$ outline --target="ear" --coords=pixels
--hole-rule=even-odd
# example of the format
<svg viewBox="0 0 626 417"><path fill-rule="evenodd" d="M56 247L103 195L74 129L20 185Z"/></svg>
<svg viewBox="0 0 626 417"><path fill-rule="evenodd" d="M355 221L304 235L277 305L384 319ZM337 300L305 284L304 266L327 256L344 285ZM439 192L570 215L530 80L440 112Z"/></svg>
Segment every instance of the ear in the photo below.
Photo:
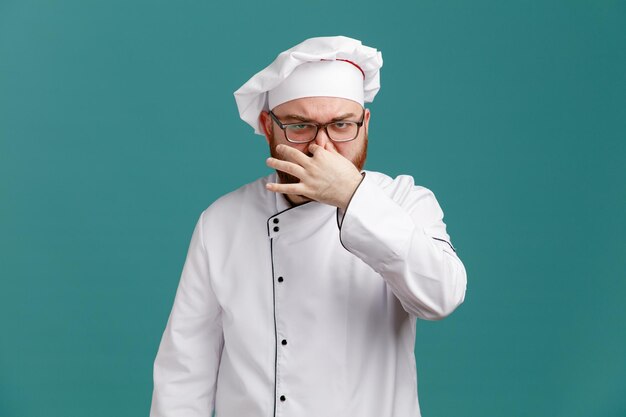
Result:
<svg viewBox="0 0 626 417"><path fill-rule="evenodd" d="M369 126L370 114L370 110L366 108L365 111L364 120L364 124L366 133L368 132Z"/></svg>
<svg viewBox="0 0 626 417"><path fill-rule="evenodd" d="M267 143L270 144L273 128L272 130L272 125L273 121L269 115L270 114L266 111L262 111L259 115L259 121L261 126L262 126L264 134L266 138Z"/></svg>

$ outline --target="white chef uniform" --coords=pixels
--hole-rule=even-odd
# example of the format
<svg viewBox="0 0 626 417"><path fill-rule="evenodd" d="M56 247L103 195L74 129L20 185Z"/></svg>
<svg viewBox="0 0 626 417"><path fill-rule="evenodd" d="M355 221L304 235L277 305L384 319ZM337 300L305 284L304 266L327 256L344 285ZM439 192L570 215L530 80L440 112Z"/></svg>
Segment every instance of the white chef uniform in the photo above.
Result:
<svg viewBox="0 0 626 417"><path fill-rule="evenodd" d="M260 179L220 198L202 213L193 234L174 303L154 364L154 390L150 417L209 417L214 408L218 417L419 417L414 342L417 317L433 321L449 315L465 298L466 272L452 245L439 204L431 190L414 184L410 176L391 177L367 170L343 215L337 208L314 201L290 208L283 195L267 191L264 184L277 181L276 174Z"/></svg>

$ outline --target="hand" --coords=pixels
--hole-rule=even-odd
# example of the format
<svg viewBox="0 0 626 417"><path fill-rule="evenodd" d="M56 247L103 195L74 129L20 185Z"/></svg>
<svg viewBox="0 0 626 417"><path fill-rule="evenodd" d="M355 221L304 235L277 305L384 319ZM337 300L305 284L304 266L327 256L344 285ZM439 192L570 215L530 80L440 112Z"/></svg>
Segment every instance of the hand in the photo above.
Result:
<svg viewBox="0 0 626 417"><path fill-rule="evenodd" d="M345 210L351 198L363 178L360 173L351 161L339 154L332 143L328 142L324 148L312 142L308 147L311 157L298 150L283 144L277 145L276 150L281 159L271 157L267 159L267 166L288 173L300 179L299 183L292 184L270 183L266 185L268 190L289 195L301 195L316 201L338 207Z"/></svg>

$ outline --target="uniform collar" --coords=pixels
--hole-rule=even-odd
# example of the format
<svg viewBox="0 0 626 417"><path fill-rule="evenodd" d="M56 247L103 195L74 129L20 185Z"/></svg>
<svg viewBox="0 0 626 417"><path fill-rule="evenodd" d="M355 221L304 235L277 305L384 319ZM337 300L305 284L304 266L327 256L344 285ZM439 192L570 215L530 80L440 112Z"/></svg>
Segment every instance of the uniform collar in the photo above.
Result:
<svg viewBox="0 0 626 417"><path fill-rule="evenodd" d="M330 217L334 218L336 212L336 208L329 205L313 201L301 204L293 207L282 193L273 193L275 196L275 205L276 209L275 214L269 217L267 221L268 237L276 237L288 233L296 232L301 233L311 233ZM278 182L278 177L276 171L268 177L268 182Z"/></svg>

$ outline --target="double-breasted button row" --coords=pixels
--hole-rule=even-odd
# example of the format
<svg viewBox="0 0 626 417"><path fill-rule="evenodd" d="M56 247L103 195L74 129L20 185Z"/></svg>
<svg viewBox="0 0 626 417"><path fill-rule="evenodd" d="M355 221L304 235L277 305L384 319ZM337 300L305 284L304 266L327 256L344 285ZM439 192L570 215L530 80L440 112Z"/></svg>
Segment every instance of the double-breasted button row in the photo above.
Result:
<svg viewBox="0 0 626 417"><path fill-rule="evenodd" d="M281 394L280 399L281 403L282 402L286 401L286 396ZM282 283L285 279L281 276L280 275L277 279L278 282ZM287 340L284 338L281 342L282 346L287 345ZM279 223L279 219L274 217L273 221L274 225ZM274 226L273 229L274 232L277 232L281 229L277 226Z"/></svg>

